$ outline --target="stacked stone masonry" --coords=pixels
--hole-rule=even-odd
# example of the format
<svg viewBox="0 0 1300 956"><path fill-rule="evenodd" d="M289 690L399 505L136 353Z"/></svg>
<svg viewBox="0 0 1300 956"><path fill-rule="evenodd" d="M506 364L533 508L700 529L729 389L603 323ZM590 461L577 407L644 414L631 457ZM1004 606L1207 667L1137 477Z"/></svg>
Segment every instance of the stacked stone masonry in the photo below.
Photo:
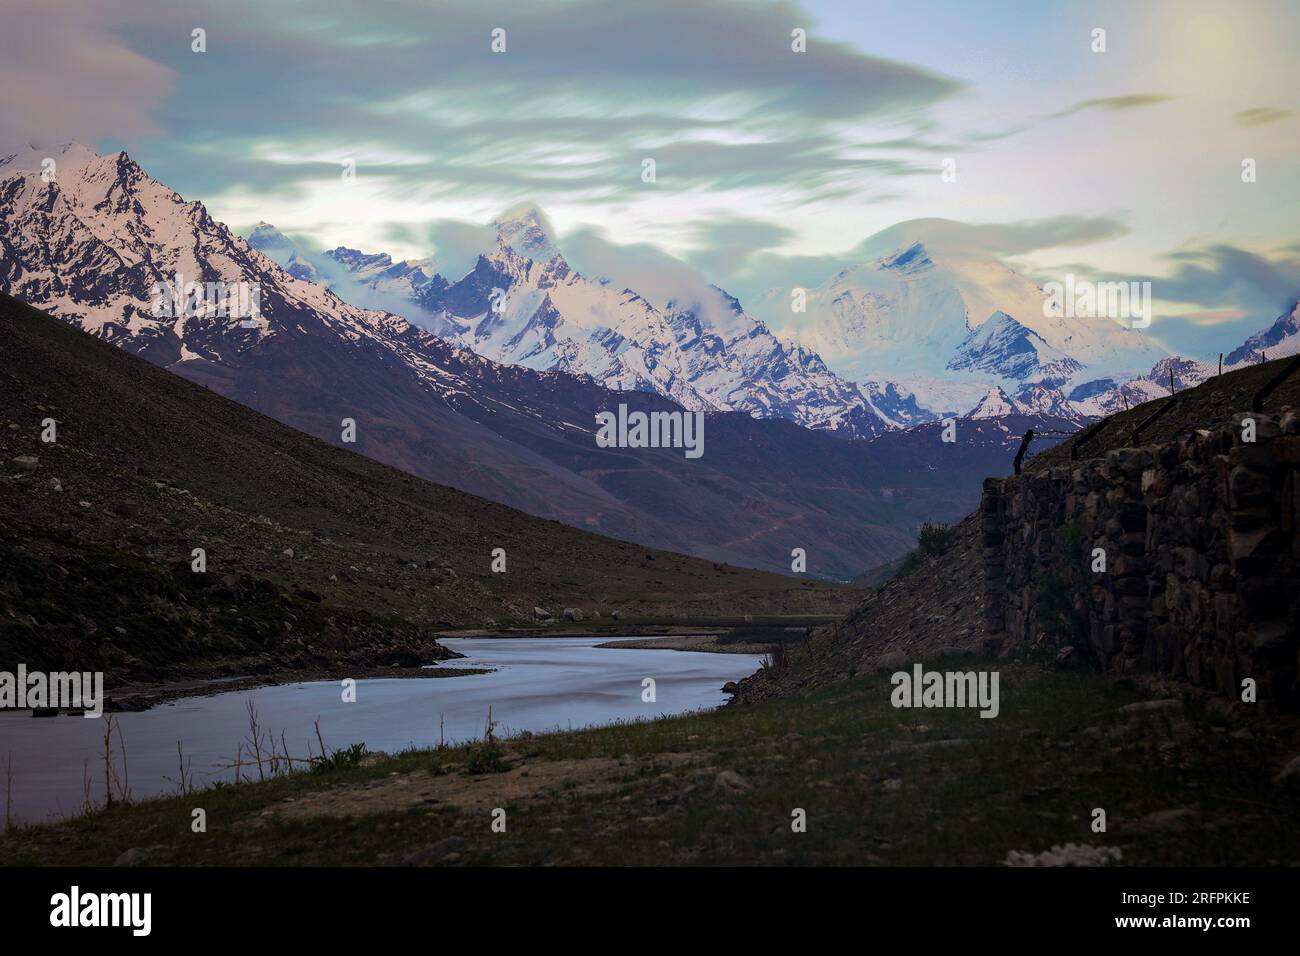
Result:
<svg viewBox="0 0 1300 956"><path fill-rule="evenodd" d="M1167 674L1228 695L1241 696L1244 678L1255 679L1259 701L1286 710L1300 710L1300 660L1300 535L1300 413L1286 409L1275 413L1240 413L1221 427L1196 429L1168 443L1114 450L1103 457L1015 477L986 479L981 504L984 563L986 632L1008 649L1073 645L1109 671ZM1105 571L1097 571L1097 550L1104 552ZM1254 421L1254 441L1249 441L1247 418Z"/></svg>

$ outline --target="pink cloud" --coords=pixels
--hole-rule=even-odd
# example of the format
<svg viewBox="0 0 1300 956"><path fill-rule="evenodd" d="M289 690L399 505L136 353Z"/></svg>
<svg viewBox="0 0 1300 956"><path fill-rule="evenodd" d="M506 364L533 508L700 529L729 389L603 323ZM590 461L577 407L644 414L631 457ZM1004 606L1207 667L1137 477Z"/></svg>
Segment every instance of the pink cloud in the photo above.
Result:
<svg viewBox="0 0 1300 956"><path fill-rule="evenodd" d="M0 116L0 141L9 144L21 141L41 145L75 139L91 142L107 136L125 138L159 132L151 116L173 85L172 70L129 49L111 31L112 13L87 4L56 0L8 10L0 37L0 86L5 92L5 107Z"/></svg>

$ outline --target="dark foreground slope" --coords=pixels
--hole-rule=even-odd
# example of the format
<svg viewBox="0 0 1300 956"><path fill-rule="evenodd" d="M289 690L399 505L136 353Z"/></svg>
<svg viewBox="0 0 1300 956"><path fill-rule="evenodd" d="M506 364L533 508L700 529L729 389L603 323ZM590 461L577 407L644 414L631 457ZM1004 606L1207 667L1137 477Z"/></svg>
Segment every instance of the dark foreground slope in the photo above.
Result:
<svg viewBox="0 0 1300 956"><path fill-rule="evenodd" d="M536 606L558 615L565 608L661 618L754 614L822 614L843 611L855 595L845 589L721 565L599 537L429 482L302 434L10 299L0 296L0 667L75 667L146 680L216 664L265 670L317 665L359 654L407 662L439 656L433 628L491 626L529 620ZM507 573L491 573L492 550L505 549ZM207 574L190 571L195 548L206 551ZM42 420L57 422L57 441L41 442Z"/></svg>
<svg viewBox="0 0 1300 956"><path fill-rule="evenodd" d="M819 629L808 643L792 652L787 669L760 673L741 683L741 699L753 699L794 692L878 669L892 669L949 651L987 653L998 649L985 647L982 554L978 514L960 521L949 549L941 555L922 557L913 571L877 587L841 622ZM1250 410L1252 397L1291 361L1281 359L1223 374L1179 395L1170 409L1141 432L1141 444L1169 441L1191 429L1228 421L1233 413ZM1069 462L1072 445L1080 441L1079 459L1099 457L1110 451L1133 446L1132 431L1169 400L1160 399L1111 416L1097 431L1085 430L1029 459L1025 470L1031 472ZM1299 372L1282 383L1265 401L1265 411L1300 405L1300 376Z"/></svg>

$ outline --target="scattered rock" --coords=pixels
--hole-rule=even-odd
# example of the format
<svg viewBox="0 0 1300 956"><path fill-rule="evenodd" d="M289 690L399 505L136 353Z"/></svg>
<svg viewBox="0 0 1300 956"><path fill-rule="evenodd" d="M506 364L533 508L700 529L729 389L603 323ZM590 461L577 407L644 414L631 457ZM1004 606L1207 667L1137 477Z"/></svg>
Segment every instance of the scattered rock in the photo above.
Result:
<svg viewBox="0 0 1300 956"><path fill-rule="evenodd" d="M739 688L735 681L728 681L723 685L721 689L723 693L731 694L735 694Z"/></svg>
<svg viewBox="0 0 1300 956"><path fill-rule="evenodd" d="M33 456L19 456L11 459L11 464L20 471L27 472L33 472L37 470L39 459Z"/></svg>
<svg viewBox="0 0 1300 956"><path fill-rule="evenodd" d="M113 865L123 867L136 866L146 863L148 859L159 851L166 850L165 846L158 845L149 847L134 847L125 851L116 858Z"/></svg>
<svg viewBox="0 0 1300 956"><path fill-rule="evenodd" d="M1137 702L1120 707L1118 712L1127 714L1140 713L1163 712L1182 712L1184 703L1178 699L1166 699Z"/></svg>
<svg viewBox="0 0 1300 956"><path fill-rule="evenodd" d="M402 866L427 866L451 856L465 848L465 841L457 836L449 836L444 840L438 840L438 842L416 851L402 861Z"/></svg>
<svg viewBox="0 0 1300 956"><path fill-rule="evenodd" d="M1122 861L1122 851L1117 847L1097 847L1079 844L1070 843L1063 845L1054 845L1050 850L1035 854L1025 851L1013 850L1008 852L1004 865L1011 867L1059 867L1104 866L1110 863L1118 863Z"/></svg>
<svg viewBox="0 0 1300 956"><path fill-rule="evenodd" d="M1180 831L1185 830L1195 824L1199 816L1197 811L1187 808L1175 808L1166 810L1154 812L1143 817L1138 823L1138 828L1142 830L1155 831Z"/></svg>
<svg viewBox="0 0 1300 956"><path fill-rule="evenodd" d="M752 785L743 777L732 770L725 770L718 773L716 783L720 790L728 794L735 794L752 790Z"/></svg>
<svg viewBox="0 0 1300 956"><path fill-rule="evenodd" d="M583 613L580 609L574 608L565 608L563 613L565 621L570 621L579 622L583 620Z"/></svg>

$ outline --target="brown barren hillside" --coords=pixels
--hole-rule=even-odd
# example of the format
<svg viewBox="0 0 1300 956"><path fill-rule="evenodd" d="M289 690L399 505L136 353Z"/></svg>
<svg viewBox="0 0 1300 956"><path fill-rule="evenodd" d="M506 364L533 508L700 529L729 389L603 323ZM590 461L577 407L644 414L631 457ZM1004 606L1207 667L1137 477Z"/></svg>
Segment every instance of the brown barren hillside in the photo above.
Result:
<svg viewBox="0 0 1300 956"><path fill-rule="evenodd" d="M597 536L427 481L302 434L11 299L0 296L0 666L103 668L120 677L152 679L226 668L284 669L354 658L413 661L441 656L432 632L448 627L491 627L530 622L537 607L557 617L566 608L661 621L744 615L843 614L861 592L718 564ZM492 573L493 549L506 551L506 573ZM196 547L206 554L206 574L190 570ZM42 442L42 421L56 422L56 442Z"/></svg>
<svg viewBox="0 0 1300 956"><path fill-rule="evenodd" d="M875 588L842 621L817 629L809 642L791 651L787 668L761 672L741 682L739 699L759 699L832 683L860 673L897 668L952 652L993 654L1001 650L987 643L984 628L983 571L979 515L973 513L958 524L949 550L936 556L920 556L914 569ZM1226 423L1234 413L1250 410L1253 396L1293 361L1288 357L1226 373L1177 395L1174 405L1144 429L1138 439L1142 445L1170 441L1191 429ZM1070 462L1071 446L1080 441L1079 459L1098 457L1119 448L1132 447L1132 431L1169 400L1163 398L1111 416L1095 431L1084 430L1027 461L1024 470L1030 473ZM1300 371L1282 381L1264 401L1264 411L1272 413L1300 405ZM1004 475L1012 471L1010 457Z"/></svg>

